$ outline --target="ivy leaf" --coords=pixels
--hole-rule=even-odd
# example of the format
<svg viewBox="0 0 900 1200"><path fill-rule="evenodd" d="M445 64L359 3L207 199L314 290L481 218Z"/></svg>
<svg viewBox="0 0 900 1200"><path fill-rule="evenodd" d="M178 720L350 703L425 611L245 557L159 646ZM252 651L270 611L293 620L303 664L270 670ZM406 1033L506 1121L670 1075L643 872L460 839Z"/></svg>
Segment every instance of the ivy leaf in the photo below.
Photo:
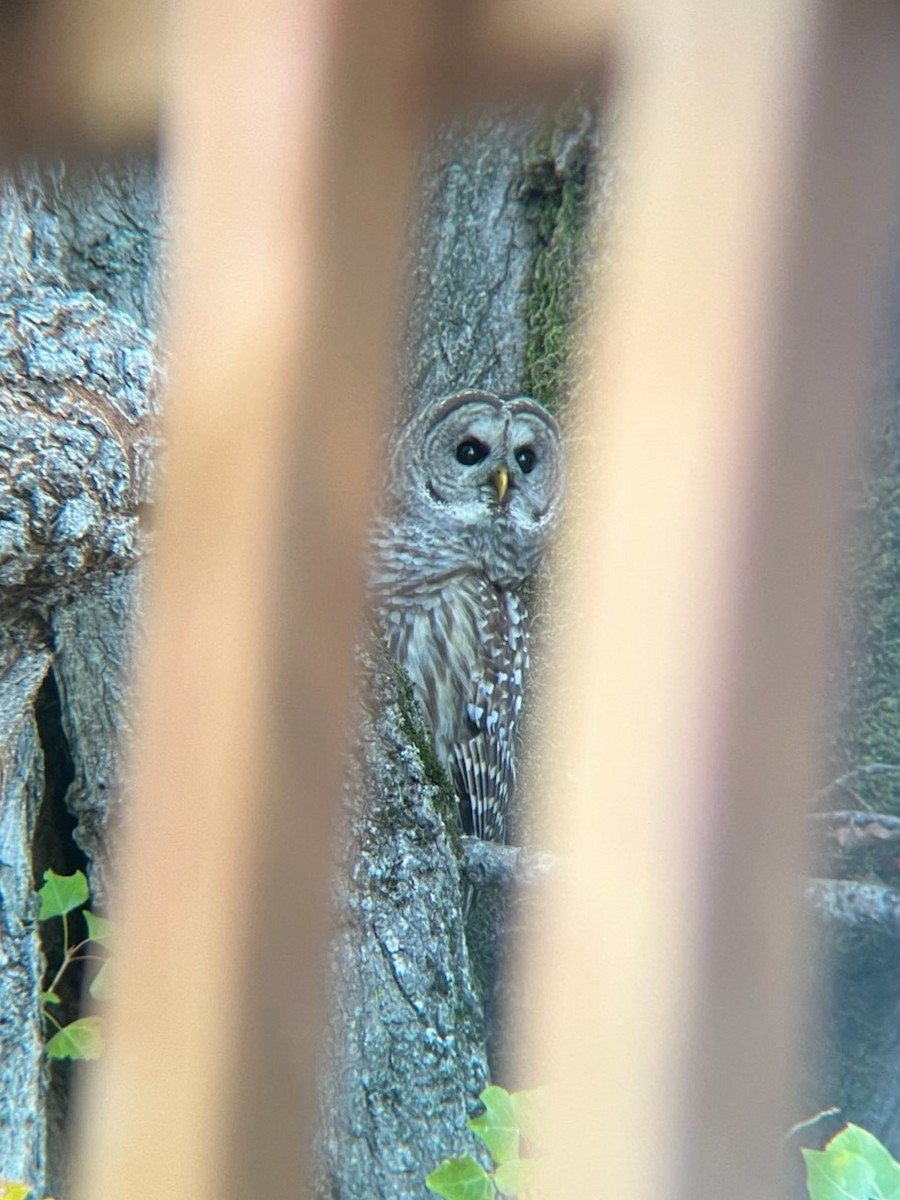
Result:
<svg viewBox="0 0 900 1200"><path fill-rule="evenodd" d="M69 876L59 875L50 868L43 873L45 882L38 892L41 901L39 915L41 921L62 915L83 905L88 899L88 887L86 877L79 869Z"/></svg>
<svg viewBox="0 0 900 1200"><path fill-rule="evenodd" d="M101 967L89 986L90 995L96 1000L105 1000L110 999L114 991L114 985L111 970L111 963L108 959Z"/></svg>
<svg viewBox="0 0 900 1200"><path fill-rule="evenodd" d="M64 1059L85 1060L98 1058L102 1050L101 1020L96 1015L77 1019L57 1032L47 1043L47 1052L52 1059Z"/></svg>
<svg viewBox="0 0 900 1200"><path fill-rule="evenodd" d="M503 1196L514 1197L536 1189L538 1184L540 1162L536 1159L522 1158L505 1162L499 1165L495 1171L494 1178L497 1189Z"/></svg>
<svg viewBox="0 0 900 1200"><path fill-rule="evenodd" d="M502 1163L517 1158L519 1153L519 1128L514 1112L510 1094L500 1086L492 1085L484 1090L479 1098L486 1111L480 1116L468 1121L468 1128L484 1142L496 1163Z"/></svg>
<svg viewBox="0 0 900 1200"><path fill-rule="evenodd" d="M878 1200L900 1200L900 1166L880 1141L872 1134L856 1125L849 1125L829 1143L826 1152L837 1141L844 1148L864 1159L871 1166L873 1173L873 1188L872 1195Z"/></svg>
<svg viewBox="0 0 900 1200"><path fill-rule="evenodd" d="M540 1146L543 1135L543 1116L546 1105L546 1088L516 1091L510 1094L513 1116L522 1136L534 1147Z"/></svg>
<svg viewBox="0 0 900 1200"><path fill-rule="evenodd" d="M802 1150L807 1169L807 1187L812 1200L900 1200L900 1166L881 1143L871 1134L857 1126L850 1124L832 1139L823 1151Z"/></svg>
<svg viewBox="0 0 900 1200"><path fill-rule="evenodd" d="M105 947L109 947L113 937L113 923L108 919L97 915L86 909L83 915L86 923L88 939Z"/></svg>
<svg viewBox="0 0 900 1200"><path fill-rule="evenodd" d="M468 1155L464 1157L444 1160L438 1168L426 1177L425 1183L430 1190L446 1200L495 1200L495 1191L490 1175L473 1159Z"/></svg>
<svg viewBox="0 0 900 1200"><path fill-rule="evenodd" d="M52 991L42 991L39 996L41 1005L58 1005L61 1003L61 999L58 994ZM2 1193L0 1193L0 1200L4 1200Z"/></svg>
<svg viewBox="0 0 900 1200"><path fill-rule="evenodd" d="M845 1152L840 1154L829 1155L827 1151L814 1151L803 1149L802 1153L807 1167L807 1188L811 1200L872 1200L870 1186L874 1174L871 1167L865 1161Z"/></svg>
<svg viewBox="0 0 900 1200"><path fill-rule="evenodd" d="M0 1180L0 1200L26 1200L32 1193L32 1189L29 1185L18 1182Z"/></svg>

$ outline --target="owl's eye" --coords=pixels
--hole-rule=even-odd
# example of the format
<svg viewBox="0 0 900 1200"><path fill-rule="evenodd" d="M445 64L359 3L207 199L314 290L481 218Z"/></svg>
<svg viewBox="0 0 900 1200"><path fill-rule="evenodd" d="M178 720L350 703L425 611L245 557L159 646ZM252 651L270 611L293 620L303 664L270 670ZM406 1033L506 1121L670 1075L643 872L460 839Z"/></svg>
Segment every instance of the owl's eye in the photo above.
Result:
<svg viewBox="0 0 900 1200"><path fill-rule="evenodd" d="M485 444L475 438L470 438L461 442L456 449L456 459L461 465L468 466L475 465L480 462L488 455L489 449Z"/></svg>
<svg viewBox="0 0 900 1200"><path fill-rule="evenodd" d="M528 446L518 448L515 452L515 458L517 463L523 474L529 474L534 468L536 464L536 456L532 447Z"/></svg>

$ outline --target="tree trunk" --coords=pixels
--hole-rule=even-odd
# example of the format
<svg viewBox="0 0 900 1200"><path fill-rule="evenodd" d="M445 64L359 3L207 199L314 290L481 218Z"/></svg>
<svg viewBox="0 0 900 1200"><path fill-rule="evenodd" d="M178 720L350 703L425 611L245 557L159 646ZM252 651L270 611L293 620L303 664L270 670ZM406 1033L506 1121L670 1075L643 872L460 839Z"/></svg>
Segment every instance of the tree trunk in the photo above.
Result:
<svg viewBox="0 0 900 1200"><path fill-rule="evenodd" d="M38 1190L64 1187L68 1069L47 1066L39 998L46 957L58 954L58 930L38 924L36 888L48 866L62 874L83 867L97 905L107 893L111 824L117 814L123 725L127 727L126 675L143 537L140 517L151 497L157 444L158 370L154 337L143 321L155 305L150 229L159 228L150 167L135 164L67 180L63 172L30 169L0 185L0 595L4 627L0 657L0 825L2 841L0 956L0 1042L0 1176L28 1181ZM97 280L134 315L114 310L101 289L86 292L92 263ZM79 1003L74 979L63 996L62 1017L74 1017ZM117 261L118 278L100 263Z"/></svg>

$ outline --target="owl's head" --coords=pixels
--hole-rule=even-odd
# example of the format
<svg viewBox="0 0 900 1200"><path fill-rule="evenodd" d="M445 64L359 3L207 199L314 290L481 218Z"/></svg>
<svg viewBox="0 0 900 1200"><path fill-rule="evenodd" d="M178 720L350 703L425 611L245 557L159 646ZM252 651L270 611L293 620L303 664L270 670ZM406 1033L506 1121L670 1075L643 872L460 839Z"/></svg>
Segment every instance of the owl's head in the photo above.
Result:
<svg viewBox="0 0 900 1200"><path fill-rule="evenodd" d="M521 559L522 574L532 571L558 519L564 485L563 451L558 424L546 409L529 397L503 398L488 392L468 391L435 402L416 414L404 429L393 456L393 495L402 495L405 507L432 526L445 530L448 537L471 538L473 551Z"/></svg>

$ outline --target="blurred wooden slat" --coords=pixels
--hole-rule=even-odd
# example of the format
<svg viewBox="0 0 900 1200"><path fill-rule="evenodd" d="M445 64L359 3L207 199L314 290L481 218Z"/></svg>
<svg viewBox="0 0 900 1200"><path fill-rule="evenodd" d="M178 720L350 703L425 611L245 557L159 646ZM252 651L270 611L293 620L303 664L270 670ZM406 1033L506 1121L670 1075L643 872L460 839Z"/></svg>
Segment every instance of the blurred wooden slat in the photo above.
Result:
<svg viewBox="0 0 900 1200"><path fill-rule="evenodd" d="M122 864L120 989L110 1023L110 1045L85 1098L80 1194L93 1200L168 1194L194 1199L302 1195L314 1105L313 1078L320 1042L331 827L341 780L348 694L360 598L360 556L386 385L404 208L425 101L416 89L428 77L427 6L411 0L260 0L257 4L182 0L172 6L165 125L175 209L175 281L167 478L152 579L136 801Z"/></svg>
<svg viewBox="0 0 900 1200"><path fill-rule="evenodd" d="M164 46L170 7L177 15L178 6L152 0L31 0L0 5L0 157L8 161L33 152L101 154L155 141L164 97ZM444 67L431 82L457 101L470 101L473 88L479 94L567 82L572 71L595 67L606 34L614 24L620 0L604 0L602 21L592 0L492 0L457 8L429 4L428 18L445 50ZM427 74L437 65L423 60L418 67Z"/></svg>
<svg viewBox="0 0 900 1200"><path fill-rule="evenodd" d="M779 1194L775 1165L790 1087L802 807L813 789L816 727L842 512L875 326L885 304L883 285L898 198L896 125L900 107L900 8L883 0L637 0L626 8L622 36L627 53L622 138L626 170L614 283L591 332L596 362L587 434L576 463L576 531L564 555L569 605L548 746L545 848L560 850L563 867L529 967L544 986L528 1047L535 1080L558 1083L552 1196L604 1195L605 1200L742 1200Z"/></svg>
<svg viewBox="0 0 900 1200"><path fill-rule="evenodd" d="M480 0L471 6L469 18L463 27L467 56L478 64L478 75L485 79L502 72L526 85L555 80L570 82L572 75L594 67L621 25L621 12L628 0Z"/></svg>
<svg viewBox="0 0 900 1200"><path fill-rule="evenodd" d="M33 152L106 152L155 139L159 117L165 5L159 0L30 0L0 5L0 157L10 160Z"/></svg>
<svg viewBox="0 0 900 1200"><path fill-rule="evenodd" d="M155 139L162 105L163 59L167 5L161 0L79 0L74 4L59 0L54 15L59 41L74 64L75 88L73 99L82 139L89 150L104 151Z"/></svg>

